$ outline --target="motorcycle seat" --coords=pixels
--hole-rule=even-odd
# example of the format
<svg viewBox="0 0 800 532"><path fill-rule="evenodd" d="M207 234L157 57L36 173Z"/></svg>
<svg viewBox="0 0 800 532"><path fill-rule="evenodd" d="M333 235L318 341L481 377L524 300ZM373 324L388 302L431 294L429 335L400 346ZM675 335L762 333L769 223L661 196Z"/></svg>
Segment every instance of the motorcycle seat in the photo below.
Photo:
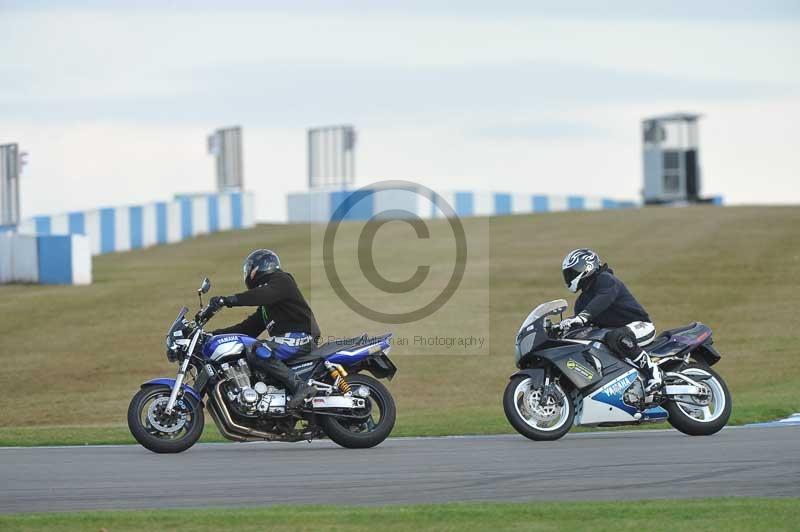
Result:
<svg viewBox="0 0 800 532"><path fill-rule="evenodd" d="M661 347L665 344L670 341L673 336L682 332L690 330L694 328L698 325L696 321L688 325L664 331L658 336L654 340L651 344L645 348L649 351L654 351Z"/></svg>
<svg viewBox="0 0 800 532"><path fill-rule="evenodd" d="M673 336L678 334L695 328L698 324L696 321L688 325L664 331L648 344L642 347L648 351L653 351L661 347L671 340ZM585 327L568 333L565 338L569 339L596 340L601 342L605 342L605 336L611 329Z"/></svg>
<svg viewBox="0 0 800 532"><path fill-rule="evenodd" d="M331 341L319 346L307 354L292 358L290 362L293 365L317 360L328 357L341 351L349 351L355 348L377 343L390 336L389 334L373 337L364 334L355 337Z"/></svg>

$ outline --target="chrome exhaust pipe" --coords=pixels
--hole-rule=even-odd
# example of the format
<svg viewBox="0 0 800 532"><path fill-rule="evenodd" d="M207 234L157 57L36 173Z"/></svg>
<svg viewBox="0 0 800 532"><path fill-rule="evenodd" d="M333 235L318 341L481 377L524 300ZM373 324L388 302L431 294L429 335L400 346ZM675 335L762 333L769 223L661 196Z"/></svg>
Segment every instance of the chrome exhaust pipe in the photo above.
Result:
<svg viewBox="0 0 800 532"><path fill-rule="evenodd" d="M284 439L277 435L257 430L252 428L237 424L232 418L223 399L220 388L225 381L221 381L214 387L213 394L217 409L218 407L228 430L241 438L245 439L241 441L255 440L278 441Z"/></svg>
<svg viewBox="0 0 800 532"><path fill-rule="evenodd" d="M215 404L216 401L209 401L207 405L207 410L219 432L224 437L229 440L238 442L255 441L259 441L255 438L251 439L234 433L228 430L222 421L220 415L217 411Z"/></svg>

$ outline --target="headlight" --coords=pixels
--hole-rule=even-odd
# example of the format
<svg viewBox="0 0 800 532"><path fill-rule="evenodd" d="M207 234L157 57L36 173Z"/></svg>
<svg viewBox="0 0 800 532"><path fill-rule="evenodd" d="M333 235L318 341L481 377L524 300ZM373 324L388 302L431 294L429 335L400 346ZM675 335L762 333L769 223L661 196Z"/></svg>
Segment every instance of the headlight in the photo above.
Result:
<svg viewBox="0 0 800 532"><path fill-rule="evenodd" d="M166 352L167 358L169 362L173 363L178 361L179 359L179 354L177 348L177 346L171 347L168 346Z"/></svg>

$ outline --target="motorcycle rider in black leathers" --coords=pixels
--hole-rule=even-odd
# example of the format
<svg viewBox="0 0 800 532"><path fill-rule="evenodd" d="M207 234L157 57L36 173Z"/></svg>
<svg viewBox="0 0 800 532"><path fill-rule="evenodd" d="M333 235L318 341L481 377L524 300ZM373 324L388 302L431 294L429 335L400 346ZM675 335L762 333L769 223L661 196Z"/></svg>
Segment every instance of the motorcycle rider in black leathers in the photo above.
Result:
<svg viewBox="0 0 800 532"><path fill-rule="evenodd" d="M282 270L279 258L272 250L258 249L249 254L243 265L244 282L248 290L231 296L210 298L210 306L214 308L248 306L258 307L254 313L238 324L213 331L213 335L237 333L255 338L265 331L270 335L268 339L254 344L247 352L248 362L284 384L292 397L287 403L288 407L295 408L314 397L315 388L300 379L283 361L291 358L312 352L321 333L313 313L298 287L292 275Z"/></svg>
<svg viewBox="0 0 800 532"><path fill-rule="evenodd" d="M561 321L560 328L565 332L574 327L579 327L591 324L603 328L613 328L605 337L606 344L619 356L628 359L649 376L645 390L649 393L660 387L662 383L661 372L641 346L652 342L655 337L655 329L648 314L642 306L633 296L623 282L617 278L607 264L601 264L598 254L589 249L582 248L571 251L562 261L562 272L568 289L573 292L582 291L575 303L575 316Z"/></svg>

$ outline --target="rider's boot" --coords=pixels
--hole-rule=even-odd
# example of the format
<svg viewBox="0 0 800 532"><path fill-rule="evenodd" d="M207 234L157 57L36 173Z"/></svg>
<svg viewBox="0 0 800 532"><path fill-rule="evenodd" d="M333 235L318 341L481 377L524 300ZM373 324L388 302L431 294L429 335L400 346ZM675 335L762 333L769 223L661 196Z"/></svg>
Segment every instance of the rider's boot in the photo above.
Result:
<svg viewBox="0 0 800 532"><path fill-rule="evenodd" d="M313 398L316 393L316 389L308 384L297 376L287 365L276 356L272 355L267 358L258 357L258 364L271 376L286 386L287 391L291 394L291 398L287 402L287 408L297 408L303 405L307 401Z"/></svg>
<svg viewBox="0 0 800 532"><path fill-rule="evenodd" d="M638 367L647 373L648 379L645 388L645 393L649 394L661 387L663 383L661 372L658 366L653 363L646 351L642 350L638 356L631 361Z"/></svg>

